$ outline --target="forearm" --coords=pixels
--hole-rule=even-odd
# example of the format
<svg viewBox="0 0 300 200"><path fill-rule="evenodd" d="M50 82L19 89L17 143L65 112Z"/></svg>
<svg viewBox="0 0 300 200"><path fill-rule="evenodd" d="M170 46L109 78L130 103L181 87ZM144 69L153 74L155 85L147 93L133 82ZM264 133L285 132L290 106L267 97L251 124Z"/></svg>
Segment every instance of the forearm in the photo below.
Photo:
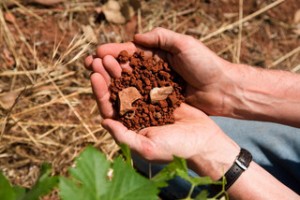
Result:
<svg viewBox="0 0 300 200"><path fill-rule="evenodd" d="M270 174L261 167L254 162L252 162L249 167L237 180L228 191L230 196L233 197L230 199L247 199L251 200L254 199L258 200L260 199L264 200L271 199L285 199L294 200L299 199L299 196L294 192L276 179Z"/></svg>
<svg viewBox="0 0 300 200"><path fill-rule="evenodd" d="M242 173L242 174L230 188L228 192L232 200L233 199L242 199L240 200L248 199L250 200L255 199L259 200L260 199L266 200L267 199L299 199L298 195L280 182L253 161L252 161L249 166L247 170ZM209 148L206 154L192 157L193 158L188 159L189 167L202 176L210 176L214 180L218 180L231 166L240 150L238 146L229 138L225 134L222 136L222 140L217 139L210 142ZM220 136L216 136L217 138Z"/></svg>
<svg viewBox="0 0 300 200"><path fill-rule="evenodd" d="M230 64L225 73L225 77L230 85L230 90L224 91L225 95L225 104L229 107L228 112L224 115L231 117L243 119L247 119L265 121L270 121L289 125L297 127L300 127L300 75L280 70L269 70L242 65Z"/></svg>

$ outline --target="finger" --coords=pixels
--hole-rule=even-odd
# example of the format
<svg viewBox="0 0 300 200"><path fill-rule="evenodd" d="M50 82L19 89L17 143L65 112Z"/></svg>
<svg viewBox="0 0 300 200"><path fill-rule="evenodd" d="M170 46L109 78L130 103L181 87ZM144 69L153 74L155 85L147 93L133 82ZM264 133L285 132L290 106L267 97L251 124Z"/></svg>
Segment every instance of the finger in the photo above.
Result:
<svg viewBox="0 0 300 200"><path fill-rule="evenodd" d="M95 95L98 106L100 113L103 118L112 118L114 115L114 111L112 105L110 101L110 95L108 86L104 78L101 74L97 73L93 73L90 78L94 95Z"/></svg>
<svg viewBox="0 0 300 200"><path fill-rule="evenodd" d="M180 47L184 42L186 42L184 37L189 37L187 36L183 36L179 34L169 30L161 28L156 28L151 31L143 34L136 34L134 37L134 42L145 47L158 48L175 54L180 52L179 46Z"/></svg>
<svg viewBox="0 0 300 200"><path fill-rule="evenodd" d="M135 52L137 51L137 47L131 42L126 42L128 43L111 43L102 45L97 48L97 54L100 58L104 58L105 56L110 55L114 57L114 58L118 58L117 57L122 50L125 50L131 55Z"/></svg>
<svg viewBox="0 0 300 200"><path fill-rule="evenodd" d="M84 66L87 68L85 69L92 70L93 57L94 56L90 55L86 57L84 62Z"/></svg>
<svg viewBox="0 0 300 200"><path fill-rule="evenodd" d="M110 119L106 119L102 121L102 125L105 129L109 131L109 132L112 136L119 144L123 143L129 145L132 150L136 150L139 149L139 143L140 145L139 138L140 136L135 132L127 129L122 123L115 120Z"/></svg>
<svg viewBox="0 0 300 200"><path fill-rule="evenodd" d="M103 58L103 65L105 69L109 74L110 76L114 78L118 78L122 76L121 75L122 70L120 65L114 57L110 55L108 55Z"/></svg>
<svg viewBox="0 0 300 200"><path fill-rule="evenodd" d="M199 120L199 118L206 117L205 113L204 113L200 110L185 103L180 104L180 107L176 108L174 112L174 117L176 121L189 120L189 121L195 119L195 120Z"/></svg>
<svg viewBox="0 0 300 200"><path fill-rule="evenodd" d="M111 78L107 71L105 69L102 63L102 60L99 58L95 58L92 63L92 70L97 73L101 74L103 78L104 78L107 85L111 84L110 83Z"/></svg>
<svg viewBox="0 0 300 200"><path fill-rule="evenodd" d="M124 50L126 50L130 56L134 54L132 53L139 51L143 51L146 57L149 57L156 53L151 49L143 47L144 46L137 45L131 42L126 42L128 43L112 43L101 45L97 48L97 56L101 58L103 58L108 55L110 55L115 58L117 58L120 52Z"/></svg>

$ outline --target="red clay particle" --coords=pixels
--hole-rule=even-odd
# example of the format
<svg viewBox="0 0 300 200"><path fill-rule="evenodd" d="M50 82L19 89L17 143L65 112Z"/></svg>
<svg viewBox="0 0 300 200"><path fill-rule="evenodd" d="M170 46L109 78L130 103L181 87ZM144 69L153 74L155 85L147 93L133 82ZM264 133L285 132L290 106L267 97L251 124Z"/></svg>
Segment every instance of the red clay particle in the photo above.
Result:
<svg viewBox="0 0 300 200"><path fill-rule="evenodd" d="M132 130L139 130L146 127L153 126L157 126L167 124L174 123L173 111L185 100L182 94L184 84L183 80L177 75L165 61L152 57L145 57L144 52L136 52L131 56L125 51L121 51L117 58L119 63L124 63L129 61L129 64L132 70L127 69L123 69L121 77L113 79L110 86L111 96L111 101L115 110L120 111L120 104L118 96L119 92L126 88L135 87L141 95L141 98L132 103L133 110L128 109L128 113L118 116L118 119L128 128ZM172 94L167 94L168 96L166 100L161 100L157 102L151 102L150 93L151 90L156 87L165 87L167 86L172 86L173 90Z"/></svg>

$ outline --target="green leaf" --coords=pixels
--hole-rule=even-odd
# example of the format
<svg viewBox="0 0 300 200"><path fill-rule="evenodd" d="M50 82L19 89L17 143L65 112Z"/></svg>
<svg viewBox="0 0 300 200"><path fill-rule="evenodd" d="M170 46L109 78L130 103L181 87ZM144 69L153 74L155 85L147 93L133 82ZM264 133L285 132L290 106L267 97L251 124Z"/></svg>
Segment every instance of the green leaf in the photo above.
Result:
<svg viewBox="0 0 300 200"><path fill-rule="evenodd" d="M16 200L21 200L23 196L24 196L26 191L25 188L23 188L18 186L14 186L13 189L16 196L15 197Z"/></svg>
<svg viewBox="0 0 300 200"><path fill-rule="evenodd" d="M120 147L123 155L124 155L126 163L131 166L132 165L132 161L131 152L129 146L125 144L121 144L119 145Z"/></svg>
<svg viewBox="0 0 300 200"><path fill-rule="evenodd" d="M203 190L196 196L195 200L207 200L208 196L208 194L209 194L207 190Z"/></svg>
<svg viewBox="0 0 300 200"><path fill-rule="evenodd" d="M210 177L206 176L208 177L198 177L200 176L194 177L190 176L185 173L183 173L179 171L178 173L178 177L179 176L185 180L189 182L196 187L197 186L207 185L214 184L222 184L222 182L213 181Z"/></svg>
<svg viewBox="0 0 300 200"><path fill-rule="evenodd" d="M128 199L132 200L139 199L152 200L157 199L158 190L153 183L139 174L120 157L115 160L110 169L111 162L107 161L105 156L94 148L92 147L87 147L76 160L76 167L69 170L71 177L69 178L60 178L60 182L59 186L60 192L60 197L64 200L74 200L78 199L91 200L115 200ZM109 170L112 170L112 176L108 176Z"/></svg>
<svg viewBox="0 0 300 200"><path fill-rule="evenodd" d="M61 181L59 186L62 199L67 200L74 200L73 196L75 196L77 200L80 197L84 197L80 199L86 199L96 200L100 199L100 196L104 194L108 187L107 182L107 174L110 164L106 159L107 158L93 147L87 147L80 155L76 160L76 168L69 169L70 174L74 179L69 180L61 177L60 181Z"/></svg>
<svg viewBox="0 0 300 200"><path fill-rule="evenodd" d="M19 190L20 193L17 195L21 198L18 199L25 200L39 200L39 198L47 194L51 191L52 191L55 186L57 186L58 182L58 177L54 176L51 176L51 170L50 165L46 164L43 164L41 170L41 174L35 185L34 185L30 191L25 194L20 194L25 191Z"/></svg>
<svg viewBox="0 0 300 200"><path fill-rule="evenodd" d="M187 172L188 170L186 162L186 160L182 158L175 156L174 157L174 158L171 164L173 165L171 166L178 170L186 171Z"/></svg>
<svg viewBox="0 0 300 200"><path fill-rule="evenodd" d="M184 159L178 157L174 157L173 161L152 178L152 181L155 183L157 187L162 188L160 187L165 187L169 184L166 182L172 179L176 176L178 176L187 181L191 184L191 190L187 198L185 199L189 199L192 197L190 197L195 187L203 185L216 184L222 184L222 182L217 182L213 181L210 177L193 177L188 174L188 170L186 162ZM199 197L199 198L206 199L207 195L204 195L208 192L206 190L205 194L204 191Z"/></svg>
<svg viewBox="0 0 300 200"><path fill-rule="evenodd" d="M0 172L0 199L7 200L15 200L15 193L12 187L9 182L4 175Z"/></svg>
<svg viewBox="0 0 300 200"><path fill-rule="evenodd" d="M109 188L107 192L103 197L103 199L108 200L128 200L126 199L135 200L156 200L157 198L158 190L155 186L150 180L145 178L139 174L130 166L125 163L119 156L113 163L113 177Z"/></svg>
<svg viewBox="0 0 300 200"><path fill-rule="evenodd" d="M59 196L64 200L82 200L80 199L89 200L96 200L91 192L85 187L83 187L74 181L75 180L64 178L65 177L60 177L59 187L60 189Z"/></svg>
<svg viewBox="0 0 300 200"><path fill-rule="evenodd" d="M165 187L168 185L167 182L168 181L174 178L175 176L188 177L188 169L186 163L186 162L184 159L174 156L174 158L172 162L170 163L165 167L151 179L155 184L157 187L162 188L160 187Z"/></svg>

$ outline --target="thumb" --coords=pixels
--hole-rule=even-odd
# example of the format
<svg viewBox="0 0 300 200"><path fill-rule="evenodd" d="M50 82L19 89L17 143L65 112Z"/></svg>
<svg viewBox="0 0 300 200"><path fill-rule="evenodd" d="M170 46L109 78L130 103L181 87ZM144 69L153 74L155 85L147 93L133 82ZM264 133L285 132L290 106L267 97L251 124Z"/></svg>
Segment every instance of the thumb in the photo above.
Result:
<svg viewBox="0 0 300 200"><path fill-rule="evenodd" d="M139 142L138 140L138 136L136 132L129 130L121 123L115 120L109 119L105 119L102 121L102 125L105 129L109 131L109 132L116 141L116 142L120 144L123 143L129 145L131 149L138 149Z"/></svg>
<svg viewBox="0 0 300 200"><path fill-rule="evenodd" d="M180 47L183 45L180 43L184 42L184 36L175 32L162 28L156 28L151 31L146 33L140 34L136 34L134 37L134 42L138 44L146 47L155 48L159 48L161 49L169 52L175 54L180 52Z"/></svg>

